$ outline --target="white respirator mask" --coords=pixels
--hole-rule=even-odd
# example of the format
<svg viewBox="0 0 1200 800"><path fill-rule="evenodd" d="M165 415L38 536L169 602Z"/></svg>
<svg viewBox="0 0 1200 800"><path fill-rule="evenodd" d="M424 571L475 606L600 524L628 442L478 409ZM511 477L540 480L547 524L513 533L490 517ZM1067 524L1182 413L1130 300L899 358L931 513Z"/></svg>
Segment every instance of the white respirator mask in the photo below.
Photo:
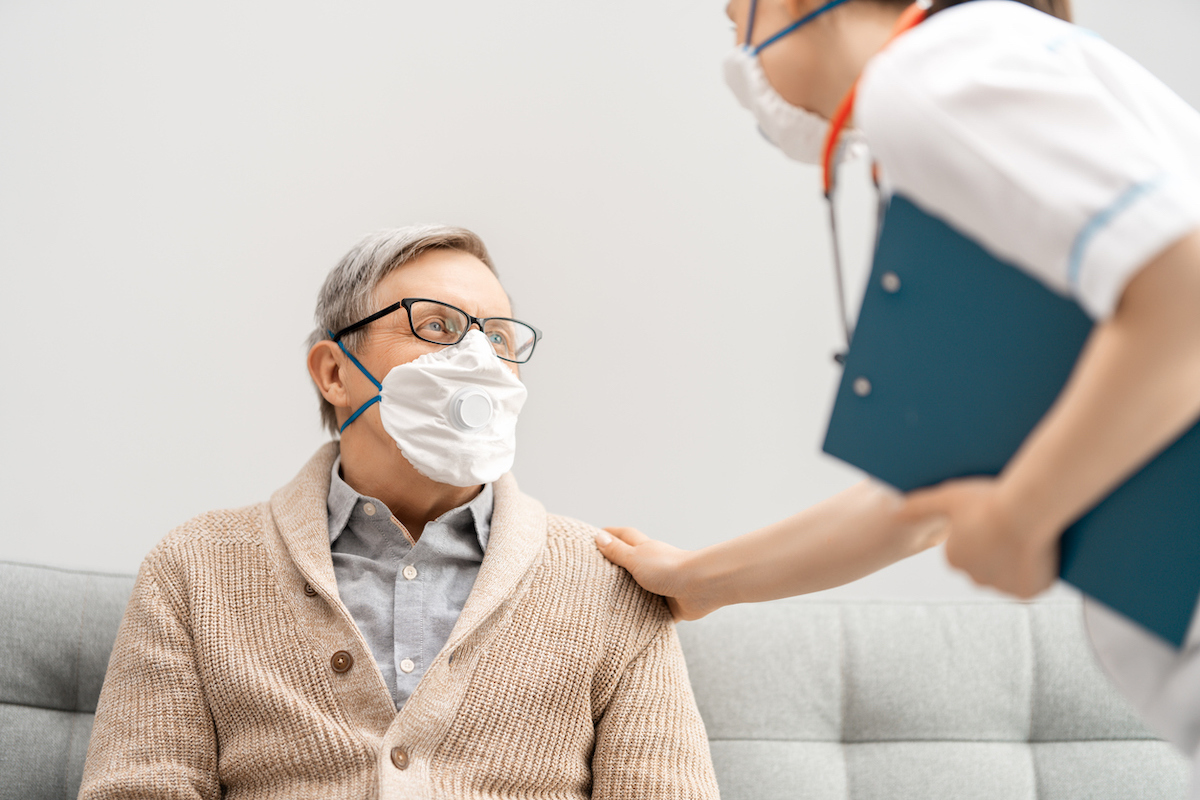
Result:
<svg viewBox="0 0 1200 800"><path fill-rule="evenodd" d="M392 368L379 383L339 341L345 355L379 387L379 394L359 408L342 426L342 431L373 403L379 402L382 426L417 472L439 483L465 488L495 481L511 469L515 454L515 429L519 413L527 397L527 388L497 356L483 332L471 329L459 343L439 349Z"/></svg>
<svg viewBox="0 0 1200 800"><path fill-rule="evenodd" d="M803 164L821 165L825 139L830 126L829 120L811 111L791 104L780 95L771 84L763 70L759 56L762 50L829 10L841 4L846 0L832 0L755 47L748 41L735 47L726 57L723 64L725 81L741 105L752 112L764 137L790 158ZM846 157L855 157L864 151L865 143L859 131L847 130L841 139ZM752 27L756 2L751 2L749 24Z"/></svg>

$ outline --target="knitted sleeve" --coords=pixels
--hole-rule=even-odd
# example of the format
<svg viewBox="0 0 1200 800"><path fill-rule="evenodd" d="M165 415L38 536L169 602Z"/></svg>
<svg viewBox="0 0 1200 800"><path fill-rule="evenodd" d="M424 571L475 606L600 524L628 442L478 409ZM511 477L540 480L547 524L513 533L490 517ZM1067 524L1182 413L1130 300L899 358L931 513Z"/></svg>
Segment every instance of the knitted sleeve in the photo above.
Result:
<svg viewBox="0 0 1200 800"><path fill-rule="evenodd" d="M217 744L214 726L201 686L184 606L155 569L152 555L142 566L118 633L102 689L88 751L80 794L81 800L98 800L102 798L166 798L218 800L221 794L217 776Z"/></svg>
<svg viewBox="0 0 1200 800"><path fill-rule="evenodd" d="M665 619L647 646L626 668L596 730L596 739L592 762L594 800L665 800L669 798L718 798L718 792L704 726L697 709L674 625Z"/></svg>

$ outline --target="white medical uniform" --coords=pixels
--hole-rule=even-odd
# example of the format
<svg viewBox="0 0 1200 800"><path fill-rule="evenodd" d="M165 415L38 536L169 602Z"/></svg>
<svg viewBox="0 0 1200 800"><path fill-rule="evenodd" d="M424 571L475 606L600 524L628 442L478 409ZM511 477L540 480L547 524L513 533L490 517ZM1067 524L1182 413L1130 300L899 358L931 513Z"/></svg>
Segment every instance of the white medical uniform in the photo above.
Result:
<svg viewBox="0 0 1200 800"><path fill-rule="evenodd" d="M899 193L1062 294L1072 297L1098 322L1111 316L1132 274L1158 254L1200 225L1200 115L1138 64L1091 33L1012 0L977 0L934 14L871 60L861 79L853 115L876 160L884 191ZM1200 637L1195 626L1181 652L1101 605L1089 600L1084 614L1097 655L1117 686L1134 702L1154 730L1195 758L1200 742Z"/></svg>

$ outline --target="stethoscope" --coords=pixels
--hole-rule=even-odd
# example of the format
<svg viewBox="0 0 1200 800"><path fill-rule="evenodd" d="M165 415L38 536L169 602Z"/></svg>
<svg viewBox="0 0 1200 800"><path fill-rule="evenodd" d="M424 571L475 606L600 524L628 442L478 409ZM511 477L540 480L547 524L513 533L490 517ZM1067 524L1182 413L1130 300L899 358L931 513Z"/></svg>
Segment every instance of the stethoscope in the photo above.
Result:
<svg viewBox="0 0 1200 800"><path fill-rule="evenodd" d="M836 172L843 153L844 145L841 138L854 106L858 83L858 78L840 102L831 121L822 152L823 188L829 215L838 310L845 341L845 349L834 353L833 358L839 364L844 365L853 337L853 328L850 323L846 304L845 285L836 211ZM901 14L884 46L888 45L897 38L923 21L928 15L933 0L918 0ZM876 235L877 239L881 230L888 203L880 187L877 165L872 165L872 177L878 197Z"/></svg>

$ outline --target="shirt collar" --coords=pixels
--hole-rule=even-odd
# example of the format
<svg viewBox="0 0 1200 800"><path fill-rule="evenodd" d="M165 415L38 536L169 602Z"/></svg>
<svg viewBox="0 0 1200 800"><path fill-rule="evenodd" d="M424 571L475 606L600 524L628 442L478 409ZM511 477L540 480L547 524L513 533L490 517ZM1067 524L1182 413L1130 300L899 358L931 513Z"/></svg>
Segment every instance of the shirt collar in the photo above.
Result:
<svg viewBox="0 0 1200 800"><path fill-rule="evenodd" d="M486 552L490 536L491 520L494 507L494 486L489 482L472 500L441 515L435 522L444 523L453 529L462 531L473 530L478 540L481 550ZM355 508L360 502L371 501L381 508L387 507L379 500L361 495L346 483L340 476L340 454L332 465L330 486L327 503L329 539L331 545L336 541L345 529Z"/></svg>
<svg viewBox="0 0 1200 800"><path fill-rule="evenodd" d="M480 493L465 506L470 509L474 528L481 548L486 553L490 536L491 520L494 507L494 492L492 483L484 484Z"/></svg>
<svg viewBox="0 0 1200 800"><path fill-rule="evenodd" d="M329 539L331 545L337 540L348 523L351 514L361 496L350 487L340 476L340 455L334 460L331 472L331 479L327 502Z"/></svg>

